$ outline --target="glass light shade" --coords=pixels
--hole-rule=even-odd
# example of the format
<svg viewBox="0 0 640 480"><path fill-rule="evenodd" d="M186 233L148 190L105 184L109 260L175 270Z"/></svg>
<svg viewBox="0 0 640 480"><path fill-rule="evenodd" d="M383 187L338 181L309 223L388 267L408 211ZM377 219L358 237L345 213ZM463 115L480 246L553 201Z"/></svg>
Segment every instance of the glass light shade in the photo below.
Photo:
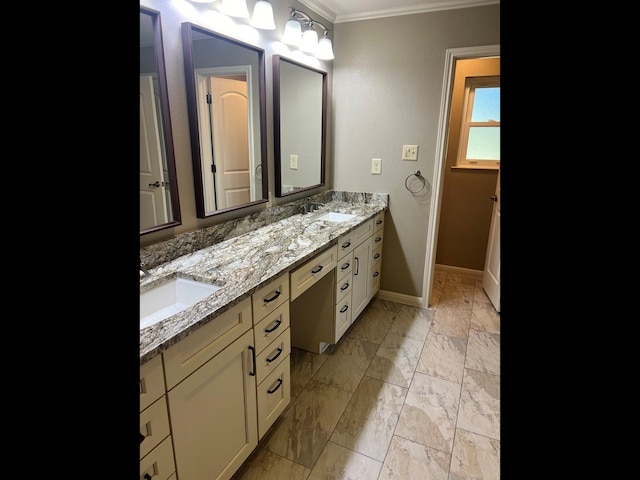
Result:
<svg viewBox="0 0 640 480"><path fill-rule="evenodd" d="M269 1L264 0L260 0L255 3L252 17L250 23L251 26L261 29L270 30L275 30L275 25L272 6Z"/></svg>
<svg viewBox="0 0 640 480"><path fill-rule="evenodd" d="M216 1L217 0L189 0L190 2L195 3L212 3Z"/></svg>
<svg viewBox="0 0 640 480"><path fill-rule="evenodd" d="M225 14L234 17L240 17L245 18L249 17L249 12L246 4L246 0L223 0L220 7L220 11Z"/></svg>
<svg viewBox="0 0 640 480"><path fill-rule="evenodd" d="M318 46L318 35L316 31L311 27L303 32L302 42L300 48L303 52L314 53Z"/></svg>
<svg viewBox="0 0 640 480"><path fill-rule="evenodd" d="M300 43L302 38L302 32L300 23L296 19L291 19L286 22L282 40L283 43L297 47Z"/></svg>
<svg viewBox="0 0 640 480"><path fill-rule="evenodd" d="M326 60L330 60L334 59L334 55L332 47L332 41L328 37L324 37L319 40L317 50L315 56L319 59Z"/></svg>

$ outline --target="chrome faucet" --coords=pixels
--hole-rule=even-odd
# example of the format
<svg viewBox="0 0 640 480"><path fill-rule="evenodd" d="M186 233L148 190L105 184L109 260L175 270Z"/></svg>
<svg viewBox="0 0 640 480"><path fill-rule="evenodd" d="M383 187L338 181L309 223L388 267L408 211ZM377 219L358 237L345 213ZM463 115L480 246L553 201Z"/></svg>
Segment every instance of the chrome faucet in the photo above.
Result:
<svg viewBox="0 0 640 480"><path fill-rule="evenodd" d="M141 259L139 264L140 266L140 278L142 278L148 275L150 275L150 273L143 263Z"/></svg>
<svg viewBox="0 0 640 480"><path fill-rule="evenodd" d="M317 211L319 208L324 207L324 204L320 202L310 202L309 205L309 210L310 212Z"/></svg>

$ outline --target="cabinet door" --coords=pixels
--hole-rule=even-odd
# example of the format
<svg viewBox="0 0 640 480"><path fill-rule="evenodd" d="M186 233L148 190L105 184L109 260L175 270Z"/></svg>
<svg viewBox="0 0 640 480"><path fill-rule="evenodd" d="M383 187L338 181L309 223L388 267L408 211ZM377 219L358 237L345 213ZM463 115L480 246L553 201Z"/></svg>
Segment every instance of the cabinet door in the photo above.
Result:
<svg viewBox="0 0 640 480"><path fill-rule="evenodd" d="M180 480L227 480L232 476L257 445L257 414L255 364L253 353L249 347L253 348L253 331L251 329L167 393L171 420L177 475Z"/></svg>
<svg viewBox="0 0 640 480"><path fill-rule="evenodd" d="M352 300L353 310L351 316L351 322L353 323L366 306L369 300L370 282L370 260L372 256L372 238L370 237L356 247L354 251L353 277L352 296Z"/></svg>

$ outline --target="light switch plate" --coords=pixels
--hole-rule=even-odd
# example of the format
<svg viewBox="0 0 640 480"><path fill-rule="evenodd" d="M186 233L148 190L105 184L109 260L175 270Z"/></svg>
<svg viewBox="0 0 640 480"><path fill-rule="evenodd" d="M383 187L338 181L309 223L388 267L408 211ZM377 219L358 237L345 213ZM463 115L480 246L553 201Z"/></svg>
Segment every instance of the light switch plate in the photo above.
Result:
<svg viewBox="0 0 640 480"><path fill-rule="evenodd" d="M296 155L290 155L290 169L298 169L298 156Z"/></svg>
<svg viewBox="0 0 640 480"><path fill-rule="evenodd" d="M371 173L374 174L381 174L381 163L382 159L378 158L374 158L372 159L371 168Z"/></svg>
<svg viewBox="0 0 640 480"><path fill-rule="evenodd" d="M417 157L418 147L417 145L403 145L402 156L402 160L408 160L417 161Z"/></svg>

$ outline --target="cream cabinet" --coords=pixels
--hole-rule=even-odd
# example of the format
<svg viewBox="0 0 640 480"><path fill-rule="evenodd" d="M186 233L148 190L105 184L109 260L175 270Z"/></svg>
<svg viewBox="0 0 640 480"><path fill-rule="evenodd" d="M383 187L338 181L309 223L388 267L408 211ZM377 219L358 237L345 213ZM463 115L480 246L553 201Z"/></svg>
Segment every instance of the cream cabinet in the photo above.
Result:
<svg viewBox="0 0 640 480"><path fill-rule="evenodd" d="M377 214L374 218L374 226L371 263L370 272L370 279L371 283L370 288L370 298L372 299L380 289L380 282L382 262L382 252L384 228L384 218L385 212L383 211Z"/></svg>
<svg viewBox="0 0 640 480"><path fill-rule="evenodd" d="M337 343L351 324L352 302L353 270L353 249L347 249L348 253L339 256L338 264L335 271L335 289L334 296L335 300L334 304L335 326L334 338L332 343ZM338 244L344 244L344 241Z"/></svg>
<svg viewBox="0 0 640 480"><path fill-rule="evenodd" d="M252 297L254 317L255 372L257 389L257 408L258 438L261 439L278 417L285 409L290 402L290 362L291 340L290 335L289 274L286 273L255 292Z"/></svg>
<svg viewBox="0 0 640 480"><path fill-rule="evenodd" d="M140 367L140 479L169 480L175 471L175 466L166 400L163 366L161 357L157 356Z"/></svg>
<svg viewBox="0 0 640 480"><path fill-rule="evenodd" d="M355 321L360 313L364 310L371 298L371 292L370 271L373 246L372 234L373 234L374 219L372 219L357 228L355 237L356 245L353 251L353 278L352 301L353 310L351 316L351 322Z"/></svg>
<svg viewBox="0 0 640 480"><path fill-rule="evenodd" d="M168 349L163 353L168 389L167 394L177 475L180 480L229 479L258 445L257 420L256 370L251 298L247 298Z"/></svg>

